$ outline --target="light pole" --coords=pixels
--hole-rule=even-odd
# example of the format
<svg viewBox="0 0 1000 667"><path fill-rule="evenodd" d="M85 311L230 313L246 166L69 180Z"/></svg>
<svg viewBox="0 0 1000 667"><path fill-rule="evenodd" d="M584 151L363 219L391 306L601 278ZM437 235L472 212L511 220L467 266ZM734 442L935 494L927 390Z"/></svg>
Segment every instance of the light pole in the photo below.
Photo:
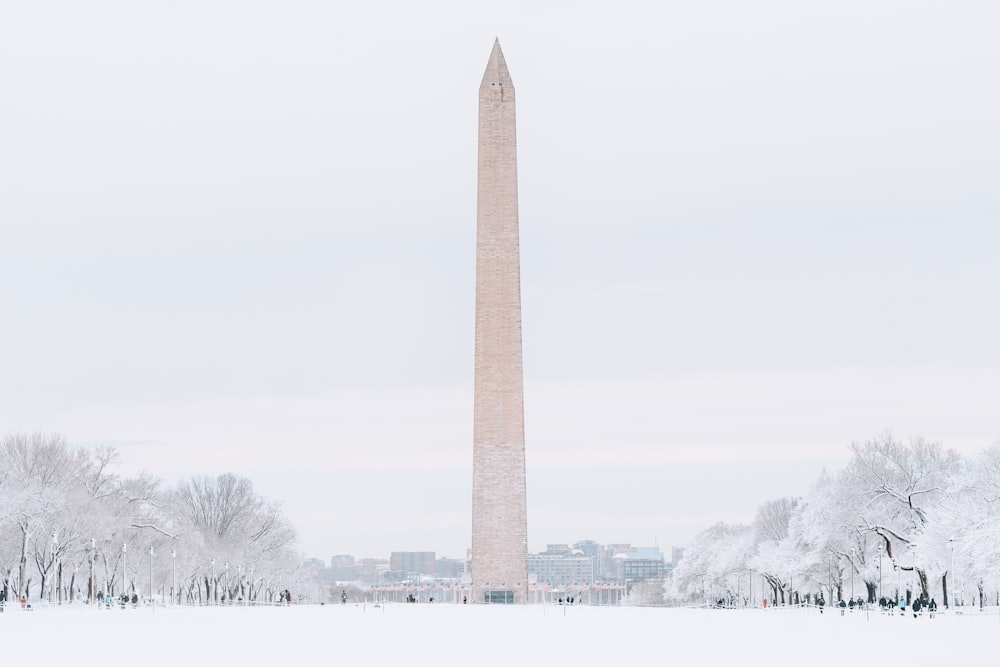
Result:
<svg viewBox="0 0 1000 667"><path fill-rule="evenodd" d="M880 543L879 548L879 582L878 591L879 599L882 600L881 586L882 588L882 557L883 547Z"/></svg>
<svg viewBox="0 0 1000 667"><path fill-rule="evenodd" d="M228 604L232 601L229 598L229 591L228 568L228 561L224 563L224 573L223 577L224 585L224 593L223 593L226 598L225 602Z"/></svg>
<svg viewBox="0 0 1000 667"><path fill-rule="evenodd" d="M851 600L854 601L854 595L855 591L854 587L855 571L855 550L853 547L851 550L851 568L852 572L851 583Z"/></svg>
<svg viewBox="0 0 1000 667"><path fill-rule="evenodd" d="M123 542L122 549L122 556L123 574L122 572L123 580L123 594L127 594L127 570L126 566L127 550L127 544Z"/></svg>
<svg viewBox="0 0 1000 667"><path fill-rule="evenodd" d="M951 562L949 576L952 580L951 584L952 588L952 601L954 602L955 598L957 577L955 577L955 551L954 538L949 538L949 547L951 554ZM947 596L945 596L945 604L947 608L949 606Z"/></svg>
<svg viewBox="0 0 1000 667"><path fill-rule="evenodd" d="M211 560L212 576L212 580L211 603L214 605L216 602L217 585L215 573L215 566L216 562L214 557Z"/></svg>
<svg viewBox="0 0 1000 667"><path fill-rule="evenodd" d="M794 605L794 564L792 560L788 560L788 566L790 570L789 575L789 592L788 605Z"/></svg>
<svg viewBox="0 0 1000 667"><path fill-rule="evenodd" d="M897 563L893 563L892 566L896 571L896 600L898 601L903 599L903 568Z"/></svg>
<svg viewBox="0 0 1000 667"><path fill-rule="evenodd" d="M90 591L89 595L91 604L92 603L96 602L96 585L94 579L95 560L96 540L92 537L91 542L90 569Z"/></svg>
<svg viewBox="0 0 1000 667"><path fill-rule="evenodd" d="M174 596L177 595L176 588L176 551L175 549L171 551L172 565L172 575L171 598L171 602L174 603ZM179 600L179 594L178 597Z"/></svg>
<svg viewBox="0 0 1000 667"><path fill-rule="evenodd" d="M153 596L153 548L151 545L149 548L149 600L152 604Z"/></svg>
<svg viewBox="0 0 1000 667"><path fill-rule="evenodd" d="M50 583L50 593L49 600L50 604L53 604L55 600L54 591L55 585L55 559L57 540L57 536L54 531L52 538L50 566L53 568L52 579Z"/></svg>
<svg viewBox="0 0 1000 667"><path fill-rule="evenodd" d="M832 605L834 601L833 597L832 584L832 553L828 559L828 591L830 594L830 604Z"/></svg>

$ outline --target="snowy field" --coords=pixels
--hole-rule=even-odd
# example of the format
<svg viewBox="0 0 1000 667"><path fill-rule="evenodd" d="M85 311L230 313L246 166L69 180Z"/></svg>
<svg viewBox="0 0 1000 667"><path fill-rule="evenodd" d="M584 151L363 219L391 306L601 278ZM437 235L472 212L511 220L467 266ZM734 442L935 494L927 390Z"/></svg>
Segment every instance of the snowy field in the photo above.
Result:
<svg viewBox="0 0 1000 667"><path fill-rule="evenodd" d="M81 607L41 608L28 612L9 608L0 618L5 664L84 665L301 665L363 664L368 665L507 665L513 667L542 664L610 666L624 661L649 660L651 664L731 665L740 663L781 665L910 664L992 664L1000 623L997 610L917 618L853 612L841 617L838 612L797 609L716 610L618 607L501 606L433 604L390 604L379 607L348 604L278 608L154 608L98 610Z"/></svg>

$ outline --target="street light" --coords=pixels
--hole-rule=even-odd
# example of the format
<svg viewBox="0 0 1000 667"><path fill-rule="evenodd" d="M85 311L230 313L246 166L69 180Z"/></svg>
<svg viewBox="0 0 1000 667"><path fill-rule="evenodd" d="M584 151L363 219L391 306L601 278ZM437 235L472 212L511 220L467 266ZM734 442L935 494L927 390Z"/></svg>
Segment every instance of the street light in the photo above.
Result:
<svg viewBox="0 0 1000 667"><path fill-rule="evenodd" d="M855 591L854 587L855 571L855 550L853 547L851 550L851 568L852 572L851 583L851 600L854 601L854 595Z"/></svg>
<svg viewBox="0 0 1000 667"><path fill-rule="evenodd" d="M126 566L127 548L127 544L123 542L122 549L122 566L123 574L122 572L123 580L123 593L127 595L127 570Z"/></svg>
<svg viewBox="0 0 1000 667"><path fill-rule="evenodd" d="M153 548L151 545L149 548L149 600L152 604L153 596Z"/></svg>
<svg viewBox="0 0 1000 667"><path fill-rule="evenodd" d="M52 581L49 585L49 604L55 603L56 563L56 535L53 531L52 536L52 559L50 562L52 569Z"/></svg>
<svg viewBox="0 0 1000 667"><path fill-rule="evenodd" d="M96 601L96 584L94 578L95 560L96 540L92 538L91 543L90 570L90 602L93 603Z"/></svg>
<svg viewBox="0 0 1000 667"><path fill-rule="evenodd" d="M882 588L882 559L883 545L879 544L879 585L878 589L879 599L882 600L881 586Z"/></svg>
<svg viewBox="0 0 1000 667"><path fill-rule="evenodd" d="M949 538L949 547L951 554L951 558L950 573L952 580L951 584L953 589L952 596L952 600L955 601L956 585L957 577L954 576L955 572L955 549L954 538ZM947 596L945 596L945 604L947 608L949 606Z"/></svg>
<svg viewBox="0 0 1000 667"><path fill-rule="evenodd" d="M171 597L171 601L173 604L173 599L176 592L176 551L175 549L171 551L172 565L172 576Z"/></svg>

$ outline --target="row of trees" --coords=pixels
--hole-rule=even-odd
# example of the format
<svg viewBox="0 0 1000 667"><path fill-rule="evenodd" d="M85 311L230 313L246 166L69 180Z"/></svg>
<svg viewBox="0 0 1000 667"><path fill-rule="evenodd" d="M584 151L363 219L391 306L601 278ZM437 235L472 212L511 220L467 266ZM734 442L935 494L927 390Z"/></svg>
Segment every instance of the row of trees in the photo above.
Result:
<svg viewBox="0 0 1000 667"><path fill-rule="evenodd" d="M169 487L148 473L126 478L112 471L120 457L113 447L73 448L59 435L15 433L0 440L0 573L7 598L70 600L98 595L149 594L180 602L269 601L284 589L314 590L295 549L296 533L277 505L255 494L251 481L233 474L192 478Z"/></svg>
<svg viewBox="0 0 1000 667"><path fill-rule="evenodd" d="M946 605L962 599L984 604L1000 584L1000 443L969 460L937 443L917 438L905 443L887 434L865 442L851 444L851 458L845 469L823 473L808 497L776 499L761 506L752 525L720 523L705 530L688 545L667 589L675 600L725 600L746 605L754 589L776 603L796 602L823 594L828 601L854 596L874 603L879 597L918 596L934 597Z"/></svg>

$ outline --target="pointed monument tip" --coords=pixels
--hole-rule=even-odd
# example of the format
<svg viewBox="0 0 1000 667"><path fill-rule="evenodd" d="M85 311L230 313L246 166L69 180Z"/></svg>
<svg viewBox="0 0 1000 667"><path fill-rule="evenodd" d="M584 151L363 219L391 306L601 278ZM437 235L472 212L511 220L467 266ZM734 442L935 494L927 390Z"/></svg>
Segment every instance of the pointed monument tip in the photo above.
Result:
<svg viewBox="0 0 1000 667"><path fill-rule="evenodd" d="M491 52L484 76L482 81L481 88L501 85L508 88L512 88L512 82L499 41L499 37L496 37Z"/></svg>

